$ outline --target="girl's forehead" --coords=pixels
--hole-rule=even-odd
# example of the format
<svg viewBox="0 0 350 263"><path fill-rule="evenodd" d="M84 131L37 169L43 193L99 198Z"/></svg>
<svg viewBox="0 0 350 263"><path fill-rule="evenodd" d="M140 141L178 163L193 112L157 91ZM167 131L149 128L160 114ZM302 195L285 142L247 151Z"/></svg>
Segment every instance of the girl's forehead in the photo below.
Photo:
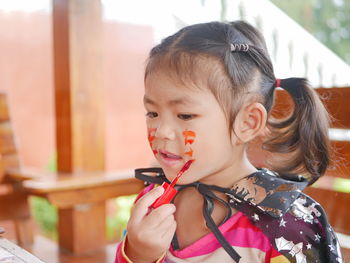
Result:
<svg viewBox="0 0 350 263"><path fill-rule="evenodd" d="M157 104L161 101L170 105L168 106L184 105L188 106L193 105L204 105L207 100L213 97L213 95L209 89L196 86L194 83L183 83L179 81L174 80L166 76L161 76L151 75L146 78L145 85L144 104Z"/></svg>
<svg viewBox="0 0 350 263"><path fill-rule="evenodd" d="M215 97L224 90L231 86L231 80L228 76L222 61L212 56L203 54L191 54L184 52L177 53L175 52L169 52L169 54L154 57L150 59L147 65L145 75L145 85L146 91L155 87L159 87L160 85L168 87L174 87L177 92L188 92L193 93L202 92L209 93Z"/></svg>
<svg viewBox="0 0 350 263"><path fill-rule="evenodd" d="M186 75L186 76L178 74L168 70L158 70L148 75L145 79L145 91L156 90L159 88L169 91L170 90L174 92L188 93L192 93L207 92L208 88L204 81L199 80L193 76Z"/></svg>

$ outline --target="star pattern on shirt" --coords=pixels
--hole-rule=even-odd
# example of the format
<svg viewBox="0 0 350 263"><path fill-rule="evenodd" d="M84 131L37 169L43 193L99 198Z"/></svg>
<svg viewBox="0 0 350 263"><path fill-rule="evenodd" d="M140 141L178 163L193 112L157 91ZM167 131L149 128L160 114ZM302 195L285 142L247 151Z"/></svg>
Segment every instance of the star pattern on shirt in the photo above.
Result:
<svg viewBox="0 0 350 263"><path fill-rule="evenodd" d="M260 220L259 216L257 215L259 214L254 213L254 215L252 217L255 222Z"/></svg>
<svg viewBox="0 0 350 263"><path fill-rule="evenodd" d="M315 237L315 241L319 242L321 237L318 233L314 235Z"/></svg>
<svg viewBox="0 0 350 263"><path fill-rule="evenodd" d="M281 226L286 227L286 225L287 221L286 221L282 218L279 225L281 228Z"/></svg>
<svg viewBox="0 0 350 263"><path fill-rule="evenodd" d="M330 251L335 251L335 249L333 245L328 245L328 246L330 249Z"/></svg>
<svg viewBox="0 0 350 263"><path fill-rule="evenodd" d="M312 247L312 246L309 242L306 246L307 249L311 249Z"/></svg>

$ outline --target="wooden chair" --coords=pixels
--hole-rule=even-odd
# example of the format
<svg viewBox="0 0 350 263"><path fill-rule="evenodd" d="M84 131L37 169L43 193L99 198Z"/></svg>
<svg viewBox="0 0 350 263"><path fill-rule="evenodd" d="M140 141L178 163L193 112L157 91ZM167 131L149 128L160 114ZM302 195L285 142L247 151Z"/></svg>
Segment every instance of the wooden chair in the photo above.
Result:
<svg viewBox="0 0 350 263"><path fill-rule="evenodd" d="M18 243L22 246L30 245L33 241L32 227L30 225L30 215L29 206L27 200L28 197L23 187L22 180L14 180L8 176L6 171L10 168L19 168L19 161L9 115L5 94L0 93L0 220L13 220L15 228L16 236Z"/></svg>
<svg viewBox="0 0 350 263"><path fill-rule="evenodd" d="M133 177L133 170L113 172L76 173L72 174L52 173L22 167L19 163L13 132L11 128L8 107L5 94L0 94L0 151L1 155L0 164L0 220L13 220L15 224L16 237L19 245L27 247L33 243L33 236L30 215L30 211L27 199L29 195L34 195L44 197L57 207L60 219L58 227L60 248L78 254L95 251L101 248L106 244L105 229L105 212L97 204L102 203L111 198L138 193L143 187L143 183ZM65 218L74 216L73 224L65 224Z"/></svg>

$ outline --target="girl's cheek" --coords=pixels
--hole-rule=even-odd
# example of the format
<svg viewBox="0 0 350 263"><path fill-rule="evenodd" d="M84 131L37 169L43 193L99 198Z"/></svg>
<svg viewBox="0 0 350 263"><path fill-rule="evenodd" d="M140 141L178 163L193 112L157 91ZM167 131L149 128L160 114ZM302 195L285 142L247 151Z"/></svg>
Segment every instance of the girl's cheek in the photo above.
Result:
<svg viewBox="0 0 350 263"><path fill-rule="evenodd" d="M154 128L150 128L146 129L148 130L148 139L149 143L154 155L156 155L158 153L156 149L155 151L153 144L155 138L156 130L158 129Z"/></svg>

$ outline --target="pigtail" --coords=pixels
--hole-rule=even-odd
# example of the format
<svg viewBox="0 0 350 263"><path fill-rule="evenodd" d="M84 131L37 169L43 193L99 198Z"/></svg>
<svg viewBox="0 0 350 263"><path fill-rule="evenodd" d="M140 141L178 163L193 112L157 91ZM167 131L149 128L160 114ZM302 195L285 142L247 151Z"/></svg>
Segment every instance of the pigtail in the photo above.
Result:
<svg viewBox="0 0 350 263"><path fill-rule="evenodd" d="M264 143L263 148L271 152L282 154L280 156L285 157L278 167L272 166L275 170L286 177L290 177L294 174L298 173L304 175L309 180L309 184L311 184L324 174L330 162L330 155L328 135L329 121L328 114L317 94L310 86L306 79L300 78L290 78L281 80L280 87L287 91L293 99L294 107L292 114L288 117L282 120L274 119L270 116L268 123L271 133L270 139Z"/></svg>

